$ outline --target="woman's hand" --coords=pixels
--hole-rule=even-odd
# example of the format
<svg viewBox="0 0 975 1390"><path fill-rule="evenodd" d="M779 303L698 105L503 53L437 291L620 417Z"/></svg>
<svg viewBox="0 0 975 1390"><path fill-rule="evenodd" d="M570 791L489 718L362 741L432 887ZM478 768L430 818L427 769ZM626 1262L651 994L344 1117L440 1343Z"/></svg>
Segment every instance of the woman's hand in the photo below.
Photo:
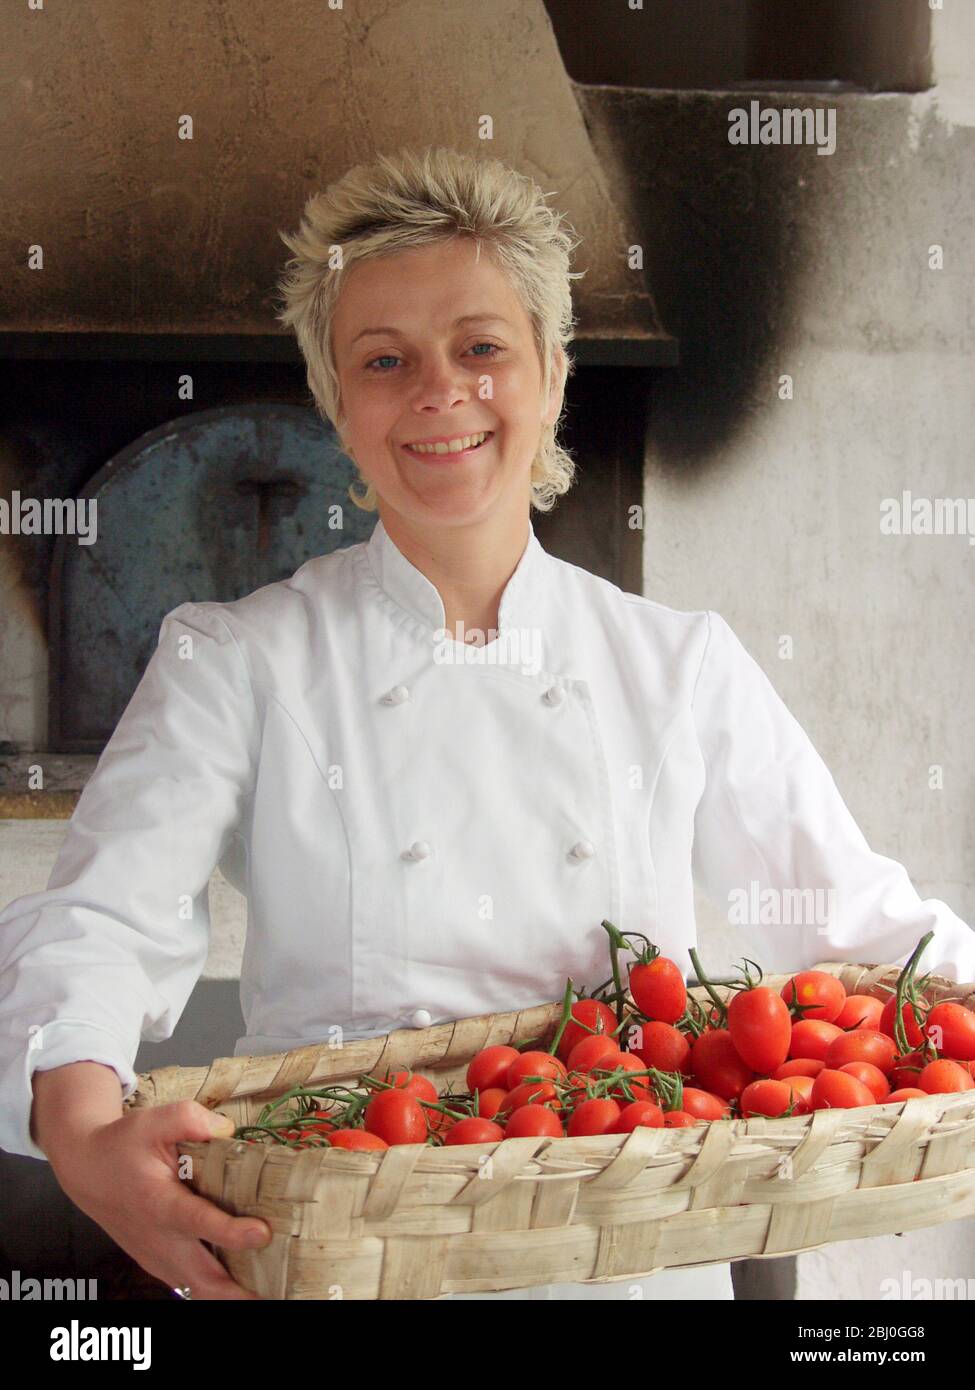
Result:
<svg viewBox="0 0 975 1390"><path fill-rule="evenodd" d="M59 1124L51 1087L64 1086L64 1075L79 1068L98 1068L81 1079L102 1088L113 1083L112 1113L121 1107L121 1088L115 1073L97 1063L82 1062L34 1075L36 1137L66 1195L145 1270L171 1287L189 1285L193 1299L255 1299L259 1297L236 1283L202 1241L237 1250L267 1245L272 1235L268 1223L257 1218L235 1217L194 1192L178 1177L177 1144L189 1140L204 1141L233 1134L233 1122L190 1100L136 1110L106 1118L104 1104L91 1122L93 1106L80 1124L76 1107Z"/></svg>

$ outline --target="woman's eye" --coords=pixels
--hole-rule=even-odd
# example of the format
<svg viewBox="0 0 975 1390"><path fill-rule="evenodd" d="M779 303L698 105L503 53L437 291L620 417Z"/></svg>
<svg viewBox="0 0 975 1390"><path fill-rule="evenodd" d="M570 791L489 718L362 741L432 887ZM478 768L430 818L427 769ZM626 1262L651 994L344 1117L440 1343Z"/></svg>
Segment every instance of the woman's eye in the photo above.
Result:
<svg viewBox="0 0 975 1390"><path fill-rule="evenodd" d="M401 360L395 354L384 354L366 363L367 370L373 370L378 374L386 374L390 369L386 364L394 364ZM489 356L503 350L496 344L484 341L476 343L469 349L476 357ZM480 352L476 349L488 349L488 352Z"/></svg>

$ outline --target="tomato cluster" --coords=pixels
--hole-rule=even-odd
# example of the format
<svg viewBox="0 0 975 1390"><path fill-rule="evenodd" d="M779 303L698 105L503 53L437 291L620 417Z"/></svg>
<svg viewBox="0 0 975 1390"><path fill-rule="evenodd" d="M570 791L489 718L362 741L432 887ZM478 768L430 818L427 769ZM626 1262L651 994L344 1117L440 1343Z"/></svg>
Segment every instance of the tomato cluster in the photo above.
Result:
<svg viewBox="0 0 975 1390"><path fill-rule="evenodd" d="M237 1136L259 1142L270 1138L292 1146L382 1149L398 1144L479 1145L514 1137L625 1134L638 1127L686 1127L730 1117L802 1115L821 1108L845 1108L899 1102L926 1094L975 1090L975 1013L956 1002L929 1003L915 975L917 962L931 934L921 940L887 1001L847 992L835 975L803 969L776 992L746 972L725 1000L705 976L695 950L690 955L710 1002L689 998L680 968L647 942L629 968L627 989L622 984L618 952L638 948L607 922L614 976L589 997L567 985L560 1024L548 1049L494 1044L481 1049L467 1065L465 1092L439 1094L432 1081L407 1069L360 1079L358 1087L296 1088L265 1108L256 1125L241 1127Z"/></svg>

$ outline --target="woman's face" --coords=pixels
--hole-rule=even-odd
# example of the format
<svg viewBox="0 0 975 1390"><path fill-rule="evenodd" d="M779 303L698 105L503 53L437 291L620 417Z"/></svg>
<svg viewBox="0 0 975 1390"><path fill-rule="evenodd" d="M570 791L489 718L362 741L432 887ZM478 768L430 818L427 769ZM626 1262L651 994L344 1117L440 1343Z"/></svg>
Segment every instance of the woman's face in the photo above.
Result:
<svg viewBox="0 0 975 1390"><path fill-rule="evenodd" d="M502 511L513 518L529 514L531 467L545 422L554 422L560 410L564 357L558 355L555 390L543 393L542 370L529 318L508 280L483 246L479 260L469 237L353 264L333 314L333 353L341 391L343 441L365 479L375 487L383 513L388 508L417 525L466 525ZM435 442L456 449L458 439L466 443L460 452L437 452L410 447ZM484 431L490 436L473 448Z"/></svg>

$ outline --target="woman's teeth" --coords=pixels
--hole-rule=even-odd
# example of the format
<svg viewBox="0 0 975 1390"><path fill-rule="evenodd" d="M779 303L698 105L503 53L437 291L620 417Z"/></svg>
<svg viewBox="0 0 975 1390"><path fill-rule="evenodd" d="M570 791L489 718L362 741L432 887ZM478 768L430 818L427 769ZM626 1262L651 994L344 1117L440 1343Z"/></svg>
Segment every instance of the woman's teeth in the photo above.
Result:
<svg viewBox="0 0 975 1390"><path fill-rule="evenodd" d="M458 453L465 450L478 447L492 435L492 431L485 431L472 435L458 437L447 442L432 444L422 444L418 443L405 445L410 451L427 454L435 454Z"/></svg>

